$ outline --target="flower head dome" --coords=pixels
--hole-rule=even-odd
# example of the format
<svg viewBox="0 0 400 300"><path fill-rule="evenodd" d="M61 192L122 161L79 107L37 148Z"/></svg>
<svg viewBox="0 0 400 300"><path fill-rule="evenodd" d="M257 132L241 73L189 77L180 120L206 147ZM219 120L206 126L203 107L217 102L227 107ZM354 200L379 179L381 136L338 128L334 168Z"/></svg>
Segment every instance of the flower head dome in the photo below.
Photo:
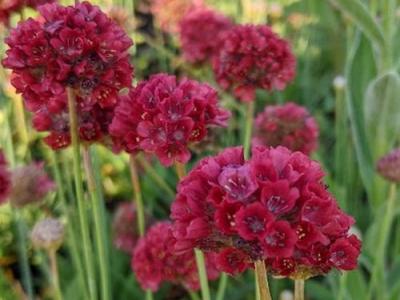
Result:
<svg viewBox="0 0 400 300"><path fill-rule="evenodd" d="M110 127L110 133L114 140L116 147L131 153L142 150L156 155L164 166L169 166L175 161L186 163L190 158L189 144L200 141L205 137L209 126L225 126L229 116L228 112L218 107L218 99L217 92L208 85L187 79L177 80L174 76L163 74L152 75L149 80L139 83L137 87L131 90L129 95L121 97L120 102L116 109L114 118Z"/></svg>
<svg viewBox="0 0 400 300"><path fill-rule="evenodd" d="M271 148L254 146L250 160L244 159L241 147L227 149L215 157L205 158L180 182L176 199L172 206L171 217L174 221L174 235L177 241L175 247L178 252L191 252L194 247L218 254L217 261L220 270L233 274L242 272L256 260L265 260L268 268L273 274L298 278L305 278L325 273L333 268L348 270L355 268L361 245L359 240L353 235L348 234L350 227L354 222L353 218L342 212L322 181L324 176L319 164L300 152L292 152L284 147Z"/></svg>
<svg viewBox="0 0 400 300"><path fill-rule="evenodd" d="M22 94L27 109L33 113L33 126L40 131L50 131L49 135L45 140L52 148L56 149L68 146L70 142L66 92L66 88L72 88L76 95L80 138L84 141L90 142L102 140L107 134L108 126L112 118L114 108L118 100L118 94L121 89L131 86L132 74L133 70L129 62L128 49L133 44L131 40L122 29L118 26L97 7L87 2L83 2L72 6L64 7L57 4L47 4L39 7L40 17L36 19L31 18L21 23L10 32L10 36L5 40L9 47L2 64L13 71L11 81L17 92Z"/></svg>
<svg viewBox="0 0 400 300"><path fill-rule="evenodd" d="M0 204L2 204L8 197L10 191L11 185L11 175L8 169L7 163L2 150L0 148Z"/></svg>
<svg viewBox="0 0 400 300"><path fill-rule="evenodd" d="M150 228L144 237L141 238L133 252L132 267L136 277L143 289L148 289L155 291L159 289L161 283L166 282L177 284L181 284L191 290L199 290L199 282L195 258L193 252L189 252L182 254L177 254L174 249L175 239L172 234L170 222L165 221L157 223ZM206 254L206 264L208 279L213 280L217 278L220 273L215 269L214 254Z"/></svg>
<svg viewBox="0 0 400 300"><path fill-rule="evenodd" d="M399 183L400 181L400 148L392 150L392 151L381 158L379 160L377 164L377 170L381 176L385 178L387 180L392 182Z"/></svg>
<svg viewBox="0 0 400 300"><path fill-rule="evenodd" d="M316 149L318 144L319 128L314 118L309 113L307 109L294 103L290 102L283 105L278 105L266 106L264 111L259 114L255 120L255 129L252 141L253 145L276 146L281 145L286 147L293 151L300 151L308 155Z"/></svg>
<svg viewBox="0 0 400 300"><path fill-rule="evenodd" d="M288 42L280 38L266 25L237 25L228 31L220 50L213 60L213 68L216 79L221 86L225 89L233 89L235 95L243 101L253 101L255 94L257 88L268 90L282 90L294 78L296 63Z"/></svg>
<svg viewBox="0 0 400 300"><path fill-rule="evenodd" d="M227 30L231 28L233 25L232 21L223 15L210 9L204 8L200 8L192 11L185 15L179 24L180 40L184 58L191 63L203 62L210 59L220 48Z"/></svg>

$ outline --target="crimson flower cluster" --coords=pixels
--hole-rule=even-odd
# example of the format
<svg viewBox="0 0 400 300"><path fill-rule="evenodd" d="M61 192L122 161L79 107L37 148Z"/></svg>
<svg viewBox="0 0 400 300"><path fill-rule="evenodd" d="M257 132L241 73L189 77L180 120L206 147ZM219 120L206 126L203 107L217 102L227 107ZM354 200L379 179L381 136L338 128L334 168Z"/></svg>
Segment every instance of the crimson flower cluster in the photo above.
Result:
<svg viewBox="0 0 400 300"><path fill-rule="evenodd" d="M87 2L83 2L72 6L64 7L57 4L48 4L38 7L41 17L37 19L29 19L21 23L12 31L6 41L9 46L6 57L3 61L3 65L13 71L11 82L18 92L22 94L27 108L33 113L33 126L40 131L50 131L50 135L44 139L54 149L62 148L70 145L69 124L67 105L66 88L72 88L76 92L80 139L87 142L100 141L107 134L108 126L111 121L120 90L131 85L133 69L129 62L128 49L133 43L125 32L103 13L100 8Z"/></svg>
<svg viewBox="0 0 400 300"><path fill-rule="evenodd" d="M172 226L169 221L155 223L148 231L145 236L141 238L133 252L132 263L132 268L136 275L138 281L143 289L148 289L155 291L159 289L161 283L166 282L177 284L181 284L189 290L199 290L199 282L196 264L193 251L181 254L177 254L174 249L175 239L172 234ZM214 267L215 263L213 254L206 254L206 267L209 280L214 280L219 276L219 272Z"/></svg>
<svg viewBox="0 0 400 300"><path fill-rule="evenodd" d="M293 151L300 151L308 155L317 149L318 144L319 128L314 118L309 113L306 108L291 102L281 105L276 105L266 106L264 111L262 112L256 117L254 127L255 129L252 141L253 145L275 146L282 145Z"/></svg>
<svg viewBox="0 0 400 300"><path fill-rule="evenodd" d="M205 158L180 182L176 199L172 206L171 217L174 221L174 235L177 240L175 247L178 252L185 252L197 247L207 252L218 252L217 263L220 270L233 274L242 272L257 260L265 260L269 271L276 275L287 276L293 278L304 278L328 272L333 268L348 270L355 268L360 251L361 243L355 236L348 233L350 227L354 222L353 218L341 211L334 198L328 191L322 181L324 174L319 164L300 152L292 152L284 147L270 148L253 146L252 156L248 161L244 160L242 147L228 148L217 156Z"/></svg>
<svg viewBox="0 0 400 300"><path fill-rule="evenodd" d="M180 36L180 40L184 58L191 63L203 62L210 59L220 48L224 38L226 31L230 29L233 25L232 21L223 15L210 9L204 8L200 8L188 13L182 20L179 25Z"/></svg>
<svg viewBox="0 0 400 300"><path fill-rule="evenodd" d="M11 175L8 169L8 165L2 150L0 148L0 204L4 202L7 198L9 194L11 185Z"/></svg>
<svg viewBox="0 0 400 300"><path fill-rule="evenodd" d="M210 125L225 126L230 113L218 107L218 96L216 91L208 85L187 79L177 80L175 76L164 74L152 75L149 80L139 83L137 87L131 90L129 94L122 97L115 111L115 115L110 128L110 134L113 138L116 149L123 149L131 154L141 150L155 154L163 165L168 166L175 161L186 163L190 158L189 144L201 141L207 134L207 129Z"/></svg>
<svg viewBox="0 0 400 300"><path fill-rule="evenodd" d="M288 42L280 38L266 25L237 25L228 31L220 50L213 60L213 67L215 76L219 84L225 89L233 89L235 95L243 101L253 101L255 96L255 90L258 88L269 90L282 90L294 78L295 74L296 61L292 53Z"/></svg>

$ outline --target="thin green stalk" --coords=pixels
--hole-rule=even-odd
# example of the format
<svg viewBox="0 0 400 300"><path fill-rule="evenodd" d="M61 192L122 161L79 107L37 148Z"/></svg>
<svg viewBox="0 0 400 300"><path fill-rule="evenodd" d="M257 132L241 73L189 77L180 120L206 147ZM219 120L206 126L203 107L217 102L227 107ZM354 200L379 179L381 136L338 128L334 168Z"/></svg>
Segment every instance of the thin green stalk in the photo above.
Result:
<svg viewBox="0 0 400 300"><path fill-rule="evenodd" d="M379 239L377 242L377 246L375 254L375 259L374 264L372 270L371 278L369 287L368 299L385 299L385 295L387 289L379 283L379 278L384 274L385 260L386 255L385 254L387 246L389 235L391 231L391 227L393 222L395 206L396 202L396 184L392 183L390 187L388 199L384 216L383 215L383 220L380 220L381 225L379 235L378 234ZM378 295L374 293L379 291ZM384 284L384 279L382 283Z"/></svg>
<svg viewBox="0 0 400 300"><path fill-rule="evenodd" d="M385 39L385 53L383 53L383 62L384 70L388 70L392 68L393 58L393 42L394 32L396 21L395 23L396 13L396 0L381 0L382 6L383 20L382 22Z"/></svg>
<svg viewBox="0 0 400 300"><path fill-rule="evenodd" d="M255 267L256 283L258 287L259 293L259 299L262 300L272 300L269 287L267 274L264 261L260 260L259 260L254 263Z"/></svg>
<svg viewBox="0 0 400 300"><path fill-rule="evenodd" d="M347 273L342 273L339 280L339 291L338 293L337 300L346 300L347 298L346 291L347 291L346 287L347 283Z"/></svg>
<svg viewBox="0 0 400 300"><path fill-rule="evenodd" d="M58 300L62 300L63 298L62 293L60 288L59 277L58 267L57 263L56 250L52 249L48 251L48 254L50 262L51 276L55 297Z"/></svg>
<svg viewBox="0 0 400 300"><path fill-rule="evenodd" d="M250 101L252 102L247 103L247 107L245 125L245 133L243 145L244 147L244 153L245 159L248 159L250 154L251 138L253 125L254 117L255 105L255 101Z"/></svg>
<svg viewBox="0 0 400 300"><path fill-rule="evenodd" d="M27 294L28 300L33 300L34 298L32 279L27 252L26 238L27 234L27 230L23 219L19 211L12 207L12 212L14 221L16 225L16 233L18 246L19 264L22 271L22 279L23 285ZM14 168L16 165L16 160L15 156L11 130L9 120L9 114L5 116L5 125L7 144L7 157L9 161L11 168Z"/></svg>
<svg viewBox="0 0 400 300"><path fill-rule="evenodd" d="M171 198L175 196L175 193L165 180L158 174L154 168L142 155L138 155L136 158L138 163L143 167L147 174L153 179L155 183L157 183L159 187L165 191Z"/></svg>
<svg viewBox="0 0 400 300"><path fill-rule="evenodd" d="M296 279L295 282L295 291L294 300L304 300L304 287L305 283L303 279Z"/></svg>
<svg viewBox="0 0 400 300"><path fill-rule="evenodd" d="M108 275L109 273L108 269L109 261L106 249L105 241L107 240L103 237L104 220L103 215L101 208L101 202L102 200L98 192L101 189L97 185L93 169L92 161L89 148L84 146L83 151L83 157L84 165L88 187L89 192L92 204L92 212L95 228L95 240L98 252L98 261L100 268L100 279L101 283L102 299L106 300L110 299L110 290L109 279Z"/></svg>
<svg viewBox="0 0 400 300"><path fill-rule="evenodd" d="M208 284L208 280L207 276L205 263L205 259L204 255L202 251L198 249L195 249L195 254L198 272L199 274L200 284L201 288L202 300L211 300L210 292Z"/></svg>
<svg viewBox="0 0 400 300"><path fill-rule="evenodd" d="M130 167L131 177L134 195L134 199L136 207L138 222L138 228L140 236L143 236L145 232L145 218L143 202L142 197L141 190L138 173L136 161L136 157L132 155L130 157Z"/></svg>
<svg viewBox="0 0 400 300"><path fill-rule="evenodd" d="M80 144L78 134L78 123L76 109L76 98L73 89L67 87L69 116L70 124L70 131L73 155L73 165L74 179L78 208L79 219L81 231L83 254L85 265L88 287L91 300L98 300L96 285L96 280L93 263L91 258L93 253L90 240L89 231L89 225L82 184L83 180L81 170L81 165Z"/></svg>
<svg viewBox="0 0 400 300"><path fill-rule="evenodd" d="M192 291L188 291L189 295L192 300L200 300L200 298L197 293L196 293Z"/></svg>
<svg viewBox="0 0 400 300"><path fill-rule="evenodd" d="M226 288L227 287L228 277L226 273L221 273L220 280L219 279L219 284L217 292L216 300L224 300Z"/></svg>

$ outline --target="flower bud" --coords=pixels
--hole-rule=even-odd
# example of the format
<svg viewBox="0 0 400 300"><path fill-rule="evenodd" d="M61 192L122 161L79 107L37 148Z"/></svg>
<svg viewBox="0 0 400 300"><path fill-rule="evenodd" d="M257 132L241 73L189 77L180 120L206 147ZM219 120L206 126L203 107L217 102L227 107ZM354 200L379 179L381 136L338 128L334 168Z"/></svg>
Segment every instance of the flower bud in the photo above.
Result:
<svg viewBox="0 0 400 300"><path fill-rule="evenodd" d="M36 223L31 233L31 240L33 244L36 248L48 250L58 250L61 245L63 241L64 235L64 226L58 219L52 218L46 218Z"/></svg>
<svg viewBox="0 0 400 300"><path fill-rule="evenodd" d="M41 202L50 191L54 190L55 186L54 182L49 178L43 167L43 163L34 163L29 165L16 168L12 173L12 186L10 196L10 200L11 204L15 207L22 207L29 204Z"/></svg>
<svg viewBox="0 0 400 300"><path fill-rule="evenodd" d="M392 182L399 183L400 181L400 148L398 148L393 150L389 153L381 158L379 160L377 164L377 170L379 174L387 180Z"/></svg>

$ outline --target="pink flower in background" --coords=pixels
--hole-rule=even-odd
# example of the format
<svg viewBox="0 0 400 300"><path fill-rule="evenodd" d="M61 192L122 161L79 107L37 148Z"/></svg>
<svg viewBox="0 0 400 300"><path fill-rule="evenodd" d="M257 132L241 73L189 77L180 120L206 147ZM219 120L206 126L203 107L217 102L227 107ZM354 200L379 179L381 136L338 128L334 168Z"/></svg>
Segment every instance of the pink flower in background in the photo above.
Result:
<svg viewBox="0 0 400 300"><path fill-rule="evenodd" d="M195 9L184 16L179 25L180 40L184 58L191 63L203 62L210 59L220 48L225 36L226 31L230 29L233 25L232 21L224 15L207 8L201 8L199 9Z"/></svg>
<svg viewBox="0 0 400 300"><path fill-rule="evenodd" d="M39 6L48 3L52 3L56 1L54 0L1 0L0 3L0 23L4 24L4 25L8 26L10 21L10 17L14 14L21 13L25 6L31 7L31 8L35 9Z"/></svg>
<svg viewBox="0 0 400 300"><path fill-rule="evenodd" d="M178 25L184 16L190 12L204 5L203 0L151 0L150 9L158 26L163 30L167 32L174 33L178 32Z"/></svg>
<svg viewBox="0 0 400 300"><path fill-rule="evenodd" d="M177 80L175 76L163 74L152 75L148 81L143 81L126 96L122 96L120 102L115 111L115 115L109 130L116 148L132 153L142 150L146 152L155 154L163 165L168 166L175 161L185 163L189 160L191 155L188 146L192 143L201 141L205 137L210 126L225 126L230 115L228 111L221 109L218 105L218 96L216 91L208 85L187 79Z"/></svg>
<svg viewBox="0 0 400 300"><path fill-rule="evenodd" d="M293 80L295 75L296 62L289 45L288 42L280 38L266 25L236 25L226 33L222 46L213 60L213 68L216 79L221 86L225 89L232 89L237 97L244 101L253 101L255 97L255 90L258 88L268 90L283 90L289 82Z"/></svg>
<svg viewBox="0 0 400 300"><path fill-rule="evenodd" d="M57 4L47 4L39 7L40 16L37 20L31 18L19 24L10 34L6 41L9 47L2 64L13 71L11 83L24 98L27 109L33 113L33 125L39 131L47 131L51 132L44 140L54 149L62 148L68 146L70 142L66 92L67 87L74 89L76 96L80 138L86 142L103 141L108 133L108 128L113 116L113 112L118 100L119 92L123 89L131 86L133 69L129 61L128 50L132 42L125 32L101 11L98 7L87 2L83 2L73 6L64 7Z"/></svg>
<svg viewBox="0 0 400 300"><path fill-rule="evenodd" d="M393 182L399 183L400 181L400 148L398 148L393 150L378 160L377 166L377 170L379 174L387 180Z"/></svg>
<svg viewBox="0 0 400 300"><path fill-rule="evenodd" d="M170 222L165 221L163 222L158 222L149 229L145 236L140 239L133 252L132 263L132 268L139 283L143 289L149 289L153 291L157 291L163 282L168 282L182 285L186 288L192 290L197 290L200 288L194 252L178 253L174 250L175 239L172 234ZM219 276L219 272L215 268L215 255L211 254L206 254L206 264L208 279L213 281Z"/></svg>
<svg viewBox="0 0 400 300"><path fill-rule="evenodd" d="M7 163L4 155L2 149L0 149L0 204L4 203L4 202L8 197L11 187L11 175L9 171Z"/></svg>
<svg viewBox="0 0 400 300"><path fill-rule="evenodd" d="M44 169L44 163L41 162L37 163L32 163L28 165L15 168L12 172L12 185L9 197L10 203L15 207L22 207L30 204L39 203L44 200L47 194L56 189L55 184Z"/></svg>
<svg viewBox="0 0 400 300"><path fill-rule="evenodd" d="M300 152L292 152L284 147L270 147L254 146L250 160L244 160L241 147L229 148L214 157L205 158L179 183L177 197L171 208L171 217L174 221L173 233L177 241L174 248L181 253L192 252L192 248L199 248L210 253L217 253L218 269L233 274L241 273L258 259L266 260L268 268L273 274L292 277L301 276L309 277L328 272L333 268L345 270L355 268L362 243L354 236L348 234L350 227L354 222L353 218L341 211L332 195L327 190L322 180L324 176L319 164Z"/></svg>
<svg viewBox="0 0 400 300"><path fill-rule="evenodd" d="M274 105L266 106L263 112L259 113L255 120L254 127L255 128L252 141L253 145L276 146L281 145L286 147L293 151L300 151L308 155L317 149L319 133L319 128L314 118L309 113L307 109L292 102L289 102L283 105Z"/></svg>

